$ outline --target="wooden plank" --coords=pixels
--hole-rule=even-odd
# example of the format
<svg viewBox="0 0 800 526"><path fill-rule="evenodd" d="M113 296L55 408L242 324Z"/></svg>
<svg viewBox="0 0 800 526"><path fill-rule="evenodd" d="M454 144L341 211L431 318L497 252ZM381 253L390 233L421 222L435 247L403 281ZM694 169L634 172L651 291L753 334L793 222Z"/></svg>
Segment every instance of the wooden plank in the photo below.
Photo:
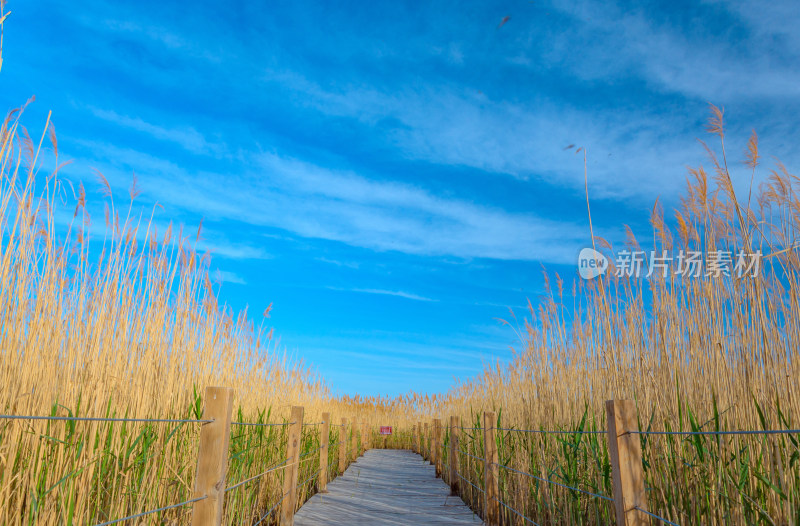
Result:
<svg viewBox="0 0 800 526"><path fill-rule="evenodd" d="M345 474L330 482L327 494L316 494L296 513L295 526L327 525L332 526L363 526L370 525L409 526L438 526L479 525L484 524L464 503L461 499L450 495L450 488L443 482L435 477L434 468L423 460L421 456L407 450L389 450L371 449L348 468Z"/></svg>
<svg viewBox="0 0 800 526"><path fill-rule="evenodd" d="M646 514L635 508L647 509L647 497L644 484L641 444L639 436L629 432L638 430L635 405L632 400L610 400L606 403L608 444L612 468L613 492L617 526L644 526L650 524L650 519Z"/></svg>
<svg viewBox="0 0 800 526"><path fill-rule="evenodd" d="M292 407L288 439L287 443L286 458L288 459L284 477L283 491L284 499L281 506L281 515L280 526L292 526L294 514L296 506L300 441L301 437L304 412L304 408L299 406Z"/></svg>
<svg viewBox="0 0 800 526"><path fill-rule="evenodd" d="M222 387L207 387L205 391L203 418L212 420L212 422L202 424L200 437L193 499L207 495L205 499L193 503L192 525L216 526L221 524L224 504L225 487L233 397L233 389Z"/></svg>
<svg viewBox="0 0 800 526"><path fill-rule="evenodd" d="M495 438L496 416L495 412L484 412L483 417L484 441L484 463L485 499L486 521L489 526L499 526L499 495L498 482L499 476L498 455Z"/></svg>
<svg viewBox="0 0 800 526"><path fill-rule="evenodd" d="M326 492L328 467L330 428L330 413L324 412L322 415L322 423L320 427L320 461L319 459L320 471L317 482L318 484L318 491L322 492Z"/></svg>

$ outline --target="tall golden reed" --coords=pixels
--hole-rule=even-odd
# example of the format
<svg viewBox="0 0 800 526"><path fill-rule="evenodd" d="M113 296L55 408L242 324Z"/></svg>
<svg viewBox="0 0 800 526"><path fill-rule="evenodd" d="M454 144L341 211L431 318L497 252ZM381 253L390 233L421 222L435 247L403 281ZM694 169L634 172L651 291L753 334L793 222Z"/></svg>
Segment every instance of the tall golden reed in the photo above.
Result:
<svg viewBox="0 0 800 526"><path fill-rule="evenodd" d="M556 274L554 293L546 273L547 296L531 309L521 334L525 344L508 367L488 367L480 377L464 382L445 395L425 404L425 413L458 415L474 426L477 412L494 409L501 413L501 427L540 430L603 430L605 425L604 401L615 398L635 399L642 430L693 431L786 429L800 428L800 414L797 361L800 344L800 243L800 180L777 161L756 193L751 186L746 201L735 193L727 158L722 110L713 107L708 130L719 140L718 152L703 142L709 157L711 176L704 168L690 169L685 194L673 216L677 232L670 230L658 201L652 209L652 247L657 254L701 251L704 260L716 251L740 252L763 252L761 271L755 278L724 276L677 277L674 262L666 279L658 272L648 280L616 276L612 248L605 239L595 239L612 261L608 274L591 281L573 280L573 298L565 298L563 279ZM785 524L800 521L800 452L797 434L761 436L642 436L650 507L679 524ZM607 448L603 434L545 434L506 431L499 438L508 463L526 472L608 496L612 495ZM613 519L606 501L504 471L505 497L540 523L597 524ZM753 180L761 160L755 132L746 145L743 164ZM638 250L640 245L629 228L625 250ZM463 466L480 480L482 466L468 466L468 457ZM480 434L473 432L475 453L481 452Z"/></svg>

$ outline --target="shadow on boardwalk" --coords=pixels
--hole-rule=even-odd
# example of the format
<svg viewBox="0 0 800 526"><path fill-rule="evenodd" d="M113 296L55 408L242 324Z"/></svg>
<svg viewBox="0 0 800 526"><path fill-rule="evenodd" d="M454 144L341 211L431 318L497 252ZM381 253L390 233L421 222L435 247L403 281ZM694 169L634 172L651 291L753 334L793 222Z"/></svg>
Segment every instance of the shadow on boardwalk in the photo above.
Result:
<svg viewBox="0 0 800 526"><path fill-rule="evenodd" d="M294 520L295 526L340 525L455 525L466 524L479 525L484 524L464 503L458 496L450 496L450 488L442 480L435 477L434 468L420 456L408 450L373 450L368 451L346 470L345 474L328 484L328 493L314 495L297 513Z"/></svg>

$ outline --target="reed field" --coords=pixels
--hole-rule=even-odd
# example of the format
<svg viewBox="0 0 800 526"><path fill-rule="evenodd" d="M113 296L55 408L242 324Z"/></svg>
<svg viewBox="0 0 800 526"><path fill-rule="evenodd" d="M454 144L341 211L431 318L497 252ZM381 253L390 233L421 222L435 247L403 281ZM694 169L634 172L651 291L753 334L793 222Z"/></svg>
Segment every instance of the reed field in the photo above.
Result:
<svg viewBox="0 0 800 526"><path fill-rule="evenodd" d="M615 276L611 246L601 238L595 244L609 255L610 272L589 282L576 277L569 295L560 276L549 276L547 296L530 308L530 316L520 331L525 346L509 367L487 368L483 375L426 404L429 413L443 416L456 415L463 421L462 450L480 458L483 450L480 414L486 410L497 411L499 462L521 472L613 498L604 401L616 398L635 400L640 431L721 431L797 429L800 416L797 360L800 338L798 235L800 231L800 180L776 160L773 167L762 167L755 131L735 169L748 169L758 181L760 170L767 170L762 184L743 197L734 193L727 159L722 110L712 107L709 131L717 143L708 147L710 173L703 168L690 170L680 209L667 221L658 203L652 209L652 248L658 251L762 251L761 272L755 277L664 277L659 273L645 280ZM799 524L800 516L800 452L797 433L759 435L640 435L650 511L679 524ZM502 501L540 524L604 524L614 521L613 503L500 468ZM460 455L459 464L472 482L482 488L483 465L467 455ZM476 509L482 508L482 495L467 486L467 498ZM628 230L627 250L638 250L640 244ZM522 523L510 511L502 510L510 524ZM558 433L522 432L544 430Z"/></svg>
<svg viewBox="0 0 800 526"><path fill-rule="evenodd" d="M235 389L234 422L257 424L286 424L292 405L303 405L307 424L302 433L299 504L314 494L322 412L332 414L331 443L351 442L350 430L335 426L344 418L366 423L373 434L379 424L396 427L386 447L410 448L413 424L457 416L461 420L458 471L479 488L483 483L483 411L497 412L499 463L516 471L500 468L500 499L538 524L608 524L614 521L613 498L604 401L617 398L636 401L650 511L679 524L800 524L800 451L797 434L694 435L650 434L646 432L750 431L800 428L797 351L800 346L800 262L797 245L800 228L800 179L777 161L762 162L755 133L744 148L743 161L729 167L722 111L712 107L708 167L690 170L679 210L665 213L657 202L651 213L652 237L642 244L657 251L762 251L761 271L754 277L719 276L679 277L617 278L613 264L616 248L597 236L592 244L609 256L610 270L594 280L546 275L547 293L531 304L527 320L509 323L523 342L509 365L493 365L443 394L410 394L394 398L335 396L324 380L281 355L268 325L269 307L257 317L220 305L209 277L210 256L196 252L200 230L156 229L152 214L139 211L135 179L126 195L115 194L101 173L103 216L90 215L84 185L62 177L57 138L49 119L32 138L23 125L25 106L8 114L0 130L0 413L5 415L187 420L180 422L42 420L0 418L0 525L95 524L192 498L200 424L205 386L225 386ZM227 485L254 478L226 496L225 524L253 524L280 499L283 470L255 477L284 460L287 427L233 425ZM185 524L191 508L182 506L142 520L141 524ZM730 171L750 170L758 184L745 196L734 193ZM481 493L462 483L462 498L480 514L485 506ZM329 480L337 474L337 447L329 450ZM523 524L522 520L503 507L503 524ZM641 244L629 233L626 248L637 251ZM442 452L447 465L449 432Z"/></svg>
<svg viewBox="0 0 800 526"><path fill-rule="evenodd" d="M306 407L301 451L308 455L299 472L301 482L314 474L319 458L308 453L319 447L318 425L323 412L331 412L337 424L341 417L377 424L392 410L388 400L332 397L324 382L299 365L291 365L276 352L271 332L254 325L245 312L237 314L218 304L208 274L209 257L198 255L192 247L200 232L187 237L180 229L157 232L150 217L133 216L137 189L133 185L122 209L107 184L105 218L89 217L83 185L72 186L55 171L42 173L42 158L49 155L58 166L58 144L50 123L35 141L19 123L24 109L11 112L2 124L0 156L0 306L4 315L0 335L0 413L5 415L202 420L204 386L214 385L235 388L234 421L246 423L284 423L293 404ZM191 499L197 459L199 423L0 420L0 524L92 524ZM234 426L231 437L228 486L254 476L285 459L286 427ZM227 499L226 522L234 525L257 519L280 497L282 471L277 471L234 490ZM188 507L163 512L153 524L188 521ZM300 490L300 503L313 492L313 479ZM330 450L331 476L336 472L336 450ZM331 427L331 444L339 440L340 428Z"/></svg>

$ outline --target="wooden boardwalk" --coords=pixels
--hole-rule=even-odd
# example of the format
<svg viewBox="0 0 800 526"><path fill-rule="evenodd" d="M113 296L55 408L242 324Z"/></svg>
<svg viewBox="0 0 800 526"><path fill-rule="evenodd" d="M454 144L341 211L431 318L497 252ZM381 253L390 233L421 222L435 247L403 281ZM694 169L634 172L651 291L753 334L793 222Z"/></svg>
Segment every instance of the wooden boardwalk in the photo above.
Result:
<svg viewBox="0 0 800 526"><path fill-rule="evenodd" d="M478 525L484 524L464 503L458 496L450 496L450 488L442 480L435 477L434 467L417 454L407 450L372 449L368 451L347 469L345 473L328 484L328 493L318 493L306 502L295 515L294 522L296 526L339 525L406 525L435 526L471 524Z"/></svg>

